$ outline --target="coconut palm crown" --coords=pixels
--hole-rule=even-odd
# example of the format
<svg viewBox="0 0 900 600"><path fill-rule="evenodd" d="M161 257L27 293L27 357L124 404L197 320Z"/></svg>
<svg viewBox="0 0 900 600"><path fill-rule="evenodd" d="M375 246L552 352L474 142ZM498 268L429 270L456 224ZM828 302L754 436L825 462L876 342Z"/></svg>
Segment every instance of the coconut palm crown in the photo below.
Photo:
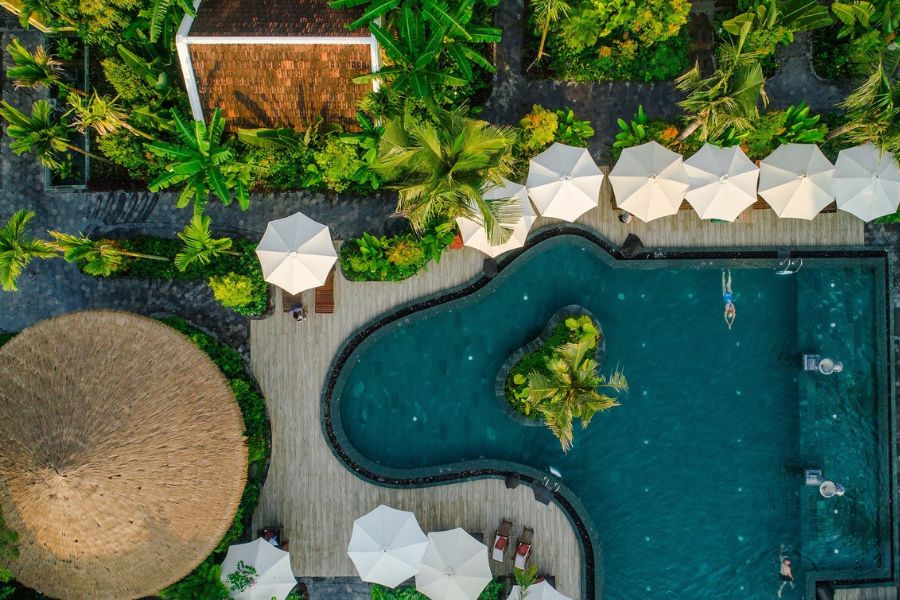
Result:
<svg viewBox="0 0 900 600"><path fill-rule="evenodd" d="M502 177L509 174L512 168L511 148L515 139L512 130L467 117L465 110L435 110L432 119L416 116L408 106L404 116L387 121L379 147L379 157L373 169L400 192L397 213L406 217L417 232L422 232L432 223L463 216L483 224L493 245L507 240L520 213L519 204L513 199L486 200L483 195L484 188L500 184Z"/></svg>
<svg viewBox="0 0 900 600"><path fill-rule="evenodd" d="M576 418L580 419L582 427L586 428L595 414L619 405L616 399L597 390L604 388L619 391L628 391L628 385L623 373L618 369L607 379L598 373L598 364L591 354L598 343L596 336L583 336L576 342L567 343L556 348L546 362L546 373L534 371L528 375L528 395L525 401L527 412L535 411L540 414L548 428L559 438L563 451L567 452L574 442L573 422Z"/></svg>

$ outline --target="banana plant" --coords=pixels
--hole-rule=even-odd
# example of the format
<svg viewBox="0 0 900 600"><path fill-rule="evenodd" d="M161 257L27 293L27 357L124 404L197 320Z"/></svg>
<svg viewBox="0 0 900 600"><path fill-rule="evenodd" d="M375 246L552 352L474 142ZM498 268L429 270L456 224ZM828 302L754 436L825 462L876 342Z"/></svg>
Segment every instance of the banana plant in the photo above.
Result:
<svg viewBox="0 0 900 600"><path fill-rule="evenodd" d="M302 133L290 128L273 128L239 129L237 133L238 139L246 144L268 149L285 149L295 151L309 146L321 137L331 134L342 132L342 127L336 123L324 123L323 116L317 116L306 128Z"/></svg>
<svg viewBox="0 0 900 600"><path fill-rule="evenodd" d="M440 0L422 0L423 14L429 20L443 27L446 31L445 49L465 78L470 81L474 78L473 63L491 73L496 72L493 64L474 48L474 44L495 43L500 42L502 35L502 29L490 26L472 25L476 0L463 0L453 7Z"/></svg>
<svg viewBox="0 0 900 600"><path fill-rule="evenodd" d="M180 142L176 144L158 141L146 144L146 148L153 154L170 160L165 172L149 184L150 191L154 192L174 186L185 184L176 203L179 208L183 208L193 201L195 214L202 214L210 193L214 194L224 206L229 206L235 199L242 210L249 208L249 190L252 166L237 161L232 150L222 141L226 121L221 117L220 110L216 109L210 119L209 126L200 121L186 122L176 110L172 114Z"/></svg>
<svg viewBox="0 0 900 600"><path fill-rule="evenodd" d="M365 83L375 80L383 80L389 82L397 92L406 92L417 98L429 98L434 90L443 85L462 86L468 83L466 79L444 72L437 63L447 30L444 26L433 23L426 23L421 13L414 11L408 3L401 8L397 26L398 37L375 23L369 23L370 30L392 63L375 72L354 78L354 83ZM430 34L426 36L426 30L430 30Z"/></svg>
<svg viewBox="0 0 900 600"><path fill-rule="evenodd" d="M821 5L815 0L754 0L744 12L724 22L723 27L727 32L735 36L748 35L754 32L764 30L770 31L780 27L785 31L787 43L793 41L793 34L797 32L808 31L831 25L833 21L827 7Z"/></svg>

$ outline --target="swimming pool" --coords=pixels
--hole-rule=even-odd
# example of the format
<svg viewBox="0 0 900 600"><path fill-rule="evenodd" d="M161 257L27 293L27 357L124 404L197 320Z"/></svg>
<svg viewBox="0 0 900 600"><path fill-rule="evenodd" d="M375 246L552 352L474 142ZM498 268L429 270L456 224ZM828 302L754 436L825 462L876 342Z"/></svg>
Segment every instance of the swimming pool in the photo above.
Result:
<svg viewBox="0 0 900 600"><path fill-rule="evenodd" d="M798 586L784 597L812 599L815 580L894 581L895 520L892 503L892 406L885 255L875 251L806 258L796 275L776 276L777 257L764 252L714 256L701 253L630 261L614 260L590 234L571 229L548 236L515 259L507 259L496 278L391 314L353 337L339 356L323 396L324 429L339 456L359 474L385 484L431 484L469 476L501 476L511 470L538 479L552 466L563 474L559 500L585 535L585 595L611 600L773 598L778 588L778 549L783 543L794 560ZM510 418L493 393L497 370L511 353L538 334L553 313L569 303L584 306L597 316L607 338L603 372L622 365L632 387L620 406L595 417L588 430L577 430L574 449L566 455L545 427L524 427ZM846 486L846 495L826 500L803 480L805 468L822 468L825 477ZM844 372L830 376L802 372L801 353L814 352L844 362ZM738 315L732 332L722 318L721 269L731 268Z"/></svg>

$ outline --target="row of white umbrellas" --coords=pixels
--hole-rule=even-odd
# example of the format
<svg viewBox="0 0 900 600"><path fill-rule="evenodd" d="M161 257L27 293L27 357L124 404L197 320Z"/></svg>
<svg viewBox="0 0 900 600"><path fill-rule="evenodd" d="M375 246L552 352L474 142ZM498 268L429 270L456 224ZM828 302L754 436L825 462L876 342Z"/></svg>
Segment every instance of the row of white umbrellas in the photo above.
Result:
<svg viewBox="0 0 900 600"><path fill-rule="evenodd" d="M722 148L708 143L687 160L654 141L625 149L609 176L618 207L646 222L677 213L683 200L687 200L701 218L733 221L761 195L779 217L811 219L835 199L839 208L867 221L895 212L900 201L900 168L891 153L882 153L871 143L841 151L835 165L831 164L815 144L784 144L757 166L738 147ZM522 245L535 218L528 196L541 216L573 221L598 204L603 175L585 148L556 144L531 160L525 187L505 180L485 194L491 198L517 198L522 214L509 239L502 245L492 246L481 224L468 218L457 219L465 245L478 249L492 257Z"/></svg>
<svg viewBox="0 0 900 600"><path fill-rule="evenodd" d="M363 581L381 584L393 588L414 576L416 589L433 600L475 600L492 579L488 558L487 547L460 528L424 534L413 513L382 505L355 521L348 552ZM528 600L570 600L557 592L549 584L542 583L528 588ZM519 598L518 589L514 589L510 598Z"/></svg>
<svg viewBox="0 0 900 600"><path fill-rule="evenodd" d="M625 149L609 176L618 207L646 222L676 213L685 198L701 218L733 221L761 196L781 218L811 219L835 199L837 207L867 221L895 212L900 201L900 168L891 153L882 153L873 143L842 150L833 166L815 144L783 144L757 166L737 146L725 148L707 144L687 160L654 141ZM540 215L572 222L598 204L604 176L586 149L557 143L531 160L525 187L505 179L483 192L486 200L514 199L521 213L506 242L493 246L481 221L464 217L456 219L464 244L493 257L523 245L536 217L532 202ZM337 258L328 227L300 213L270 222L257 250L265 279L292 294L323 285Z"/></svg>

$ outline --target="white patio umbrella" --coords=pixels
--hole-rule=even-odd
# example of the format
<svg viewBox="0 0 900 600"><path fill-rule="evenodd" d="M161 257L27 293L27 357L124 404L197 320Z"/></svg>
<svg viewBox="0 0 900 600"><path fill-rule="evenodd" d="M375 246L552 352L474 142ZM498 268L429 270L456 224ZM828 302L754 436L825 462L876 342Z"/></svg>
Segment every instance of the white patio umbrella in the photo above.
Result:
<svg viewBox="0 0 900 600"><path fill-rule="evenodd" d="M756 202L759 169L755 165L738 146L723 148L707 143L696 153L684 162L684 167L688 177L690 186L685 196L700 218L733 221L747 208Z"/></svg>
<svg viewBox="0 0 900 600"><path fill-rule="evenodd" d="M289 217L269 222L265 232L256 250L261 265L265 280L292 294L323 285L337 258L337 254L327 226L317 222L299 212Z"/></svg>
<svg viewBox="0 0 900 600"><path fill-rule="evenodd" d="M772 208L779 217L811 220L824 208L834 200L834 167L815 144L788 143L780 146L770 155L761 161L758 193Z"/></svg>
<svg viewBox="0 0 900 600"><path fill-rule="evenodd" d="M428 540L418 523L413 513L392 508L381 504L374 510L355 520L347 553L356 567L362 580L387 586L393 588L418 573L420 569Z"/></svg>
<svg viewBox="0 0 900 600"><path fill-rule="evenodd" d="M486 547L460 528L447 531L428 533L428 543L420 572L416 577L416 589L433 600L475 600L492 579Z"/></svg>
<svg viewBox="0 0 900 600"><path fill-rule="evenodd" d="M527 191L541 216L560 219L571 222L598 204L604 174L594 162L587 149L555 143L549 148L531 159L526 183Z"/></svg>
<svg viewBox="0 0 900 600"><path fill-rule="evenodd" d="M495 200L507 198L515 198L520 208L521 215L514 225L512 233L506 242L496 245L491 245L490 241L482 224L465 217L460 217L456 219L464 245L481 251L492 258L510 250L523 246L525 242L529 231L536 217L528 197L525 186L503 179L503 186L493 186L483 194L484 198L490 200Z"/></svg>
<svg viewBox="0 0 900 600"><path fill-rule="evenodd" d="M896 212L900 198L900 169L896 160L890 152L881 152L872 142L840 151L835 165L834 182L837 207L867 221Z"/></svg>
<svg viewBox="0 0 900 600"><path fill-rule="evenodd" d="M241 592L233 592L231 597L237 600L283 600L297 583L291 568L289 553L277 548L261 537L252 542L230 546L221 568L221 579L224 585L231 590L231 583L227 577L237 571L239 562L243 562L248 567L252 567L256 573L251 575L252 583Z"/></svg>
<svg viewBox="0 0 900 600"><path fill-rule="evenodd" d="M610 179L615 195L617 206L646 222L677 213L689 186L688 177L680 155L652 141L640 145L624 149L618 161L610 173Z"/></svg>
<svg viewBox="0 0 900 600"><path fill-rule="evenodd" d="M528 586L526 593L525 599L521 595L521 588L517 585L513 586L507 600L568 600L572 599L560 593L556 590L546 581L541 582Z"/></svg>

